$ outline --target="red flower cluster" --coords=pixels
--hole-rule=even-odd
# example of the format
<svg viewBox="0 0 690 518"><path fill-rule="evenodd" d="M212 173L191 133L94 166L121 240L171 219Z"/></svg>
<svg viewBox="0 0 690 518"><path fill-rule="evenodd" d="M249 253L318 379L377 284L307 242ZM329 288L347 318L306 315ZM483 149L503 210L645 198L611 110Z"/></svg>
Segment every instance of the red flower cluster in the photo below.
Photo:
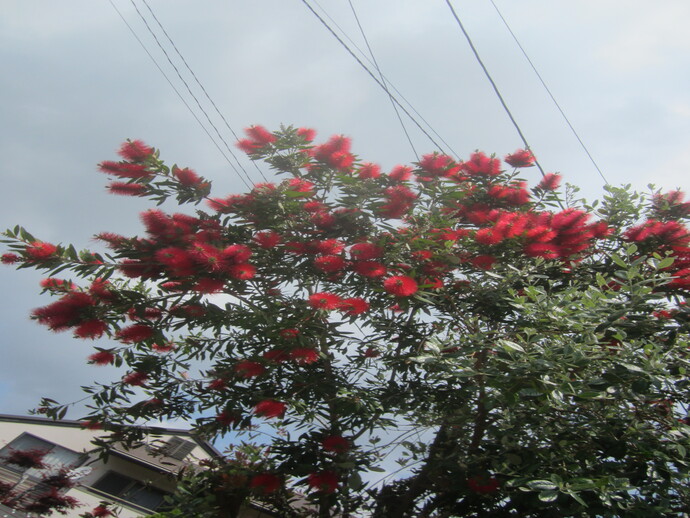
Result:
<svg viewBox="0 0 690 518"><path fill-rule="evenodd" d="M264 127L256 125L258 126L251 126L245 129L245 132L249 138L239 140L237 146L246 153L250 154L258 152L268 145L276 141L276 137Z"/></svg>
<svg viewBox="0 0 690 518"><path fill-rule="evenodd" d="M265 495L273 493L281 488L282 484L282 479L277 475L270 473L261 473L253 476L249 483L249 487Z"/></svg>
<svg viewBox="0 0 690 518"><path fill-rule="evenodd" d="M332 137L325 143L315 147L311 151L313 156L317 161L335 169L346 170L350 168L354 162L354 155L350 153L351 145L351 140L347 137L341 135L337 135Z"/></svg>
<svg viewBox="0 0 690 518"><path fill-rule="evenodd" d="M4 461L9 464L11 464L25 468L42 469L46 467L43 460L48 451L38 449L18 450L10 448L9 450L9 454L4 457Z"/></svg>
<svg viewBox="0 0 690 518"><path fill-rule="evenodd" d="M418 284L414 279L408 276L399 275L397 276L393 276L386 279L383 284L384 289L389 293L399 297L407 297L412 295L418 291Z"/></svg>
<svg viewBox="0 0 690 518"><path fill-rule="evenodd" d="M260 363L248 360L244 360L236 364L234 367L235 372L240 376L244 378L250 378L259 376L265 372L265 367Z"/></svg>
<svg viewBox="0 0 690 518"><path fill-rule="evenodd" d="M470 489L471 490L476 493L483 494L490 494L495 492L499 489L500 485L499 481L493 477L482 477L476 476L468 479L467 484Z"/></svg>
<svg viewBox="0 0 690 518"><path fill-rule="evenodd" d="M308 485L315 490L327 494L333 493L338 488L339 478L335 472L328 470L312 473L308 476L307 481Z"/></svg>
<svg viewBox="0 0 690 518"><path fill-rule="evenodd" d="M287 405L282 402L274 400L265 400L256 404L254 408L254 412L257 416L269 418L282 417L286 411Z"/></svg>
<svg viewBox="0 0 690 518"><path fill-rule="evenodd" d="M350 442L344 437L337 435L324 438L321 443L321 444L325 452L344 453L350 450L351 446Z"/></svg>
<svg viewBox="0 0 690 518"><path fill-rule="evenodd" d="M534 166L536 159L531 151L523 149L517 149L514 153L507 155L504 159L506 163L515 168L528 167Z"/></svg>

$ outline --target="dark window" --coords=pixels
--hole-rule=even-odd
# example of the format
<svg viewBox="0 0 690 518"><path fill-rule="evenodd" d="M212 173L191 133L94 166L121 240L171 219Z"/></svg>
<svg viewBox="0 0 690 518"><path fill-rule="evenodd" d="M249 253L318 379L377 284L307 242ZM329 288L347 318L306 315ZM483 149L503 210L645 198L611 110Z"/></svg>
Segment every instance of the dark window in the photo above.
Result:
<svg viewBox="0 0 690 518"><path fill-rule="evenodd" d="M166 455L177 460L183 460L196 446L196 444L190 441L185 440L178 437L173 437L168 440L164 449Z"/></svg>
<svg viewBox="0 0 690 518"><path fill-rule="evenodd" d="M110 471L92 486L95 489L146 509L155 510L163 503L163 499L168 493L152 487L119 473Z"/></svg>
<svg viewBox="0 0 690 518"><path fill-rule="evenodd" d="M0 461L8 468L21 472L26 471L29 475L40 478L41 476L59 471L61 469L69 469L78 466L83 459L83 455L27 433L24 433L10 442L4 448L0 449ZM31 450L36 450L46 452L42 460L46 468L40 470L23 468L19 466L6 463L5 458L12 450L22 451Z"/></svg>

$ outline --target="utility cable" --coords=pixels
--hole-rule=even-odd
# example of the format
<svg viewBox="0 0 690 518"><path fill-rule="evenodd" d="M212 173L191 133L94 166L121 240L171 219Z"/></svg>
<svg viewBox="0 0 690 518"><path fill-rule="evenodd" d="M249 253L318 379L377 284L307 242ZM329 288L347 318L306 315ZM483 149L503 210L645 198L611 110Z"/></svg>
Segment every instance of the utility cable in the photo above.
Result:
<svg viewBox="0 0 690 518"><path fill-rule="evenodd" d="M518 133L524 144L526 150L530 150L530 147L523 133L503 98L494 81L483 62L470 37L452 5L450 0L445 0L462 32L466 38L474 55L492 86L503 107ZM535 158L535 163L543 177L545 173L540 163Z"/></svg>
<svg viewBox="0 0 690 518"><path fill-rule="evenodd" d="M420 159L413 143L391 93L389 89L385 78L376 59L365 32L353 4L352 0L348 0L351 9L364 41L378 73L385 90L388 95L398 120L409 144L418 162Z"/></svg>
<svg viewBox="0 0 690 518"><path fill-rule="evenodd" d="M327 23L312 7L306 0L301 0L304 5L308 8L327 29L358 63L374 80L386 92L386 87L349 47L335 32ZM441 152L446 153L443 149L425 129L420 124L400 102L393 96L394 101L422 132Z"/></svg>
<svg viewBox="0 0 690 518"><path fill-rule="evenodd" d="M129 23L113 2L113 0L108 0L111 5L123 21L132 34L174 91L216 147L231 167L236 173L247 189L251 189L252 188L240 174L238 170L225 153L202 122L164 71L142 41Z"/></svg>
<svg viewBox="0 0 690 518"><path fill-rule="evenodd" d="M593 157L566 115L535 66L499 9L493 0L490 0L491 3L516 43L518 47L536 75L567 124L574 135L594 166L598 173L608 186L609 183Z"/></svg>
<svg viewBox="0 0 690 518"><path fill-rule="evenodd" d="M192 97L210 125L215 131L218 137L223 143L228 152L232 155L247 179L250 183L254 183L226 141L201 104L198 99L192 91L189 85L183 77L165 49L160 42L158 38L151 28L148 22L134 2L134 0L130 0L137 13L144 23L147 29L154 39L156 43L161 50L181 81L185 86L188 92Z"/></svg>
<svg viewBox="0 0 690 518"><path fill-rule="evenodd" d="M194 72L189 65L184 57L178 49L174 42L165 29L146 0L142 0L142 1L149 11L167 39L170 43L177 54L206 97L222 120L225 125L239 143L239 137L230 125L209 94ZM257 170L261 175L264 181L268 181L264 174L258 166L255 161L252 161Z"/></svg>
<svg viewBox="0 0 690 518"><path fill-rule="evenodd" d="M400 91L385 75L381 74L384 78L388 85L397 95L401 100L405 102L410 109L426 126L430 131L432 133L437 136L440 141L447 146L457 159L459 156L453 149L420 113L404 95ZM352 45L370 64L375 66L375 64L349 36L344 30L328 13L319 3L317 0L312 0L314 4L318 6L324 14L340 31L343 35Z"/></svg>

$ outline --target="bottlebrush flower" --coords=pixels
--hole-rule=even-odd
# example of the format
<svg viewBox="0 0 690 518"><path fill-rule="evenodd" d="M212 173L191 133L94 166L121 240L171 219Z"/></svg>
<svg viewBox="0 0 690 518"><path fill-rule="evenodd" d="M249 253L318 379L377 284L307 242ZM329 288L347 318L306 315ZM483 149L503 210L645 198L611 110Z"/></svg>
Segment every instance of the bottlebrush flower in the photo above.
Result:
<svg viewBox="0 0 690 518"><path fill-rule="evenodd" d="M192 288L192 290L204 294L211 294L218 293L223 291L226 282L222 279L203 278L198 280L196 284Z"/></svg>
<svg viewBox="0 0 690 518"><path fill-rule="evenodd" d="M475 235L475 240L479 243L487 245L495 245L500 243L504 239L504 235L501 232L494 228L482 228L477 231Z"/></svg>
<svg viewBox="0 0 690 518"><path fill-rule="evenodd" d="M386 279L383 284L384 289L389 293L397 296L404 297L410 296L418 291L418 286L416 281L412 278L408 276L393 276Z"/></svg>
<svg viewBox="0 0 690 518"><path fill-rule="evenodd" d="M103 350L92 354L88 357L89 363L101 366L106 365L112 364L115 359L115 355L110 351Z"/></svg>
<svg viewBox="0 0 690 518"><path fill-rule="evenodd" d="M322 440L321 444L324 451L329 452L340 453L344 453L350 450L351 446L350 441L343 437L338 435L333 436L329 436Z"/></svg>
<svg viewBox="0 0 690 518"><path fill-rule="evenodd" d="M147 169L146 165L133 163L123 162L105 161L99 164L99 170L104 173L122 178L138 179L151 177L155 175L155 172Z"/></svg>
<svg viewBox="0 0 690 518"><path fill-rule="evenodd" d="M557 189L560 185L562 179L561 175L553 173L547 173L542 179L537 186L537 188L547 191L552 191Z"/></svg>
<svg viewBox="0 0 690 518"><path fill-rule="evenodd" d="M312 152L315 159L335 169L346 170L354 163L354 157L350 152L351 144L351 140L347 137L341 135L337 135L331 137L327 142L319 146L313 148Z"/></svg>
<svg viewBox="0 0 690 518"><path fill-rule="evenodd" d="M127 160L134 162L138 162L144 160L154 153L154 149L146 145L140 140L129 141L122 144L117 153L118 155Z"/></svg>
<svg viewBox="0 0 690 518"><path fill-rule="evenodd" d="M107 509L107 507L100 505L91 510L91 515L95 518L104 518L108 517L115 516L111 511Z"/></svg>
<svg viewBox="0 0 690 518"><path fill-rule="evenodd" d="M3 459L6 463L16 465L25 468L42 469L46 467L43 460L48 451L38 449L18 450L10 448L9 453Z"/></svg>
<svg viewBox="0 0 690 518"><path fill-rule="evenodd" d="M184 186L191 187L199 185L202 181L202 178L198 176L196 172L188 168L180 169L174 166L172 171L175 176L180 183Z"/></svg>
<svg viewBox="0 0 690 518"><path fill-rule="evenodd" d="M262 357L266 360L275 363L283 363L289 359L289 354L285 351L281 349L273 349L263 353Z"/></svg>
<svg viewBox="0 0 690 518"><path fill-rule="evenodd" d="M497 158L492 158L481 152L476 152L471 155L469 161L463 163L462 167L464 171L471 175L496 176L500 174L500 162Z"/></svg>
<svg viewBox="0 0 690 518"><path fill-rule="evenodd" d="M307 482L310 487L318 491L328 494L335 492L338 486L339 478L337 474L331 471L322 471L309 474Z"/></svg>
<svg viewBox="0 0 690 518"><path fill-rule="evenodd" d="M254 408L254 412L257 416L269 418L282 417L286 411L287 405L282 402L274 400L265 400L256 404Z"/></svg>
<svg viewBox="0 0 690 518"><path fill-rule="evenodd" d="M166 342L168 343L160 344L153 344L152 347L153 350L158 353L164 353L169 352L175 349L176 347L174 343L172 342Z"/></svg>
<svg viewBox="0 0 690 518"><path fill-rule="evenodd" d="M523 149L519 149L515 151L515 152L504 157L504 161L511 166L516 168L525 167L530 167L535 165L535 157L531 151Z"/></svg>
<svg viewBox="0 0 690 518"><path fill-rule="evenodd" d="M379 165L367 162L363 163L357 171L357 173L360 179L374 179L379 177L381 169Z"/></svg>
<svg viewBox="0 0 690 518"><path fill-rule="evenodd" d="M152 337L154 333L154 329L147 325L143 324L134 324L120 330L116 334L116 339L117 339L125 343L132 343L144 341Z"/></svg>
<svg viewBox="0 0 690 518"><path fill-rule="evenodd" d="M263 146L274 142L278 139L271 132L264 127L260 125L253 125L245 129L245 132L251 140Z"/></svg>
<svg viewBox="0 0 690 518"><path fill-rule="evenodd" d="M297 134L303 138L306 142L312 142L314 139L316 135L316 131L314 129L310 128L300 128L297 130Z"/></svg>
<svg viewBox="0 0 690 518"><path fill-rule="evenodd" d="M235 413L227 410L223 410L223 411L216 415L215 420L219 423L224 426L229 426L238 420L238 419Z"/></svg>
<svg viewBox="0 0 690 518"><path fill-rule="evenodd" d="M271 231L264 232L260 232L255 235L253 239L261 248L268 249L274 248L278 244L281 242L281 237L278 233Z"/></svg>
<svg viewBox="0 0 690 518"><path fill-rule="evenodd" d="M554 244L536 242L525 245L524 250L525 254L531 257L541 257L545 259L554 259L558 258L562 254L558 246Z"/></svg>
<svg viewBox="0 0 690 518"><path fill-rule="evenodd" d="M297 348L290 351L290 358L297 363L302 365L314 363L320 359L318 351L312 348Z"/></svg>
<svg viewBox="0 0 690 518"><path fill-rule="evenodd" d="M293 340L297 338L300 334L300 330L293 328L288 328L280 331L279 333L281 337L287 340Z"/></svg>
<svg viewBox="0 0 690 518"><path fill-rule="evenodd" d="M488 494L496 492L500 486L499 482L496 478L492 477L482 477L477 476L467 479L467 484L470 489L474 492L480 494Z"/></svg>
<svg viewBox="0 0 690 518"><path fill-rule="evenodd" d="M248 360L244 360L236 364L234 367L235 372L240 376L244 378L250 378L259 376L265 372L265 367L260 363Z"/></svg>
<svg viewBox="0 0 690 518"><path fill-rule="evenodd" d="M349 252L352 258L359 261L365 261L382 257L384 252L382 248L371 243L359 243L352 246Z"/></svg>
<svg viewBox="0 0 690 518"><path fill-rule="evenodd" d="M145 372L139 371L135 371L128 374L122 378L122 382L127 385L136 386L144 386L148 380L148 374Z"/></svg>
<svg viewBox="0 0 690 518"><path fill-rule="evenodd" d="M342 257L333 255L326 255L317 257L314 261L314 267L318 270L324 272L335 272L340 270L344 267L345 263L344 259Z"/></svg>
<svg viewBox="0 0 690 518"><path fill-rule="evenodd" d="M282 487L282 479L277 475L269 473L261 473L263 474L258 474L252 477L249 484L249 488L260 491L264 495L273 493Z"/></svg>
<svg viewBox="0 0 690 518"><path fill-rule="evenodd" d="M335 294L327 293L314 293L309 298L309 303L313 308L317 309L332 310L337 309L342 301L341 297Z"/></svg>
<svg viewBox="0 0 690 518"><path fill-rule="evenodd" d="M113 195L114 194L128 196L142 196L146 194L147 187L144 185L136 183L111 182L107 187Z"/></svg>
<svg viewBox="0 0 690 518"><path fill-rule="evenodd" d="M98 319L90 319L80 323L75 329L74 334L76 337L86 339L95 339L101 337L107 329L108 326L106 322Z"/></svg>
<svg viewBox="0 0 690 518"><path fill-rule="evenodd" d="M219 378L220 379L215 379L209 382L207 386L208 390L223 390L227 388L228 386L227 381Z"/></svg>
<svg viewBox="0 0 690 518"><path fill-rule="evenodd" d="M1 264L5 264L9 265L14 264L20 261L21 257L16 254L12 253L6 253L4 254L3 254L0 260L3 263Z"/></svg>
<svg viewBox="0 0 690 518"><path fill-rule="evenodd" d="M30 245L26 247L25 252L29 259L36 261L39 261L47 259L54 255L57 251L57 247L50 243L34 241Z"/></svg>
<svg viewBox="0 0 690 518"><path fill-rule="evenodd" d="M412 177L412 168L408 166L398 165L391 170L388 176L393 180L398 181L409 181Z"/></svg>
<svg viewBox="0 0 690 518"><path fill-rule="evenodd" d="M222 259L231 264L243 264L248 261L252 254L251 250L248 246L240 244L236 244L226 247L222 252Z"/></svg>
<svg viewBox="0 0 690 518"><path fill-rule="evenodd" d="M322 229L328 229L332 227L335 222L335 217L330 213L323 211L313 213L310 219L315 226Z"/></svg>
<svg viewBox="0 0 690 518"><path fill-rule="evenodd" d="M85 429L92 430L99 430L103 429L103 425L101 422L94 420L85 420L80 423L80 426Z"/></svg>
<svg viewBox="0 0 690 518"><path fill-rule="evenodd" d="M288 191L309 194L313 194L314 187L314 183L298 178L292 178L287 181L287 187Z"/></svg>
<svg viewBox="0 0 690 518"><path fill-rule="evenodd" d="M419 176L418 180L429 180L438 177L447 177L456 173L460 168L458 164L448 155L436 153L423 155L418 165L425 176Z"/></svg>
<svg viewBox="0 0 690 518"><path fill-rule="evenodd" d="M252 278L256 275L256 268L250 264L246 263L244 264L238 264L229 266L227 270L231 278L239 280L248 280Z"/></svg>
<svg viewBox="0 0 690 518"><path fill-rule="evenodd" d="M490 270L496 262L496 258L490 255L480 255L470 259L471 264L479 268L486 270Z"/></svg>
<svg viewBox="0 0 690 518"><path fill-rule="evenodd" d="M368 311L370 307L368 302L361 298L354 297L345 299L341 302L338 309L344 313L349 316L355 316L363 313Z"/></svg>
<svg viewBox="0 0 690 518"><path fill-rule="evenodd" d="M40 281L40 286L45 289L56 291L65 291L74 290L75 286L72 282L62 279L50 277L44 279Z"/></svg>
<svg viewBox="0 0 690 518"><path fill-rule="evenodd" d="M373 278L381 277L386 275L387 271L386 267L382 264L378 262L372 261L363 261L354 263L352 267L353 271L361 275L366 277Z"/></svg>

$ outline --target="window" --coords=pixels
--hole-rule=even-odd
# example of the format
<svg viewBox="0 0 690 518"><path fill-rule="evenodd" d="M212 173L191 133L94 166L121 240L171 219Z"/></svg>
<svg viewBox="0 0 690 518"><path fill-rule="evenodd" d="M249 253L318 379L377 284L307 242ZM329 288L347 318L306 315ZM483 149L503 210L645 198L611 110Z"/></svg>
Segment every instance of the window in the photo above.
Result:
<svg viewBox="0 0 690 518"><path fill-rule="evenodd" d="M91 487L98 490L125 501L146 509L155 510L163 504L163 499L168 493L131 478L125 475L111 471L109 471Z"/></svg>
<svg viewBox="0 0 690 518"><path fill-rule="evenodd" d="M77 466L82 463L83 455L27 433L24 433L12 441L6 446L0 450L0 462L6 467L12 470L20 472L24 472L28 475L38 478L48 475L56 473L61 469L69 469ZM32 468L28 469L14 464L9 464L5 461L5 457L9 454L11 450L21 451L32 450L37 450L47 452L42 459L42 463L47 467L41 470Z"/></svg>
<svg viewBox="0 0 690 518"><path fill-rule="evenodd" d="M172 437L167 442L164 448L164 451L167 456L177 460L182 460L196 447L195 443L176 437Z"/></svg>

